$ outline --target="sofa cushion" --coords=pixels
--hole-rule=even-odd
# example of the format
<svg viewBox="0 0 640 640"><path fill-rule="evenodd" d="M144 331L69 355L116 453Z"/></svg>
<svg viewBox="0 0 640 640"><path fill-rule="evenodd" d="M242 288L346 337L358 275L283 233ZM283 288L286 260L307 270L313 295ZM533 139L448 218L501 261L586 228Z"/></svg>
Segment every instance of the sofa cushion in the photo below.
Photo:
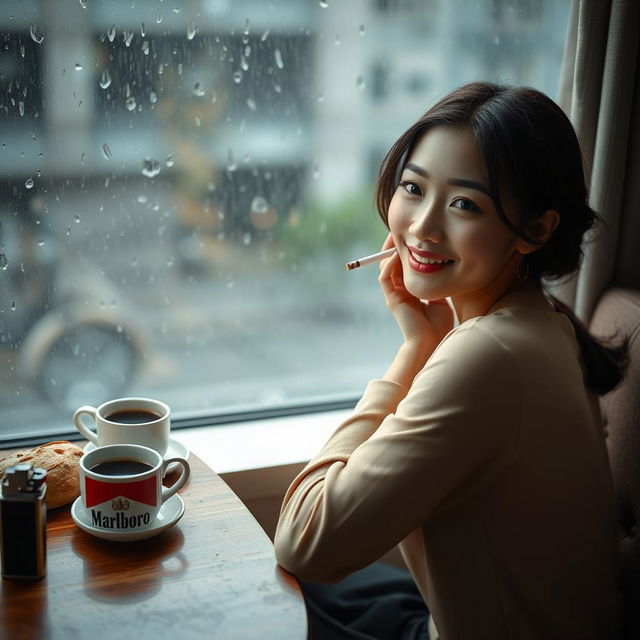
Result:
<svg viewBox="0 0 640 640"><path fill-rule="evenodd" d="M607 291L599 301L591 321L590 330L595 336L607 338L628 335L630 340L630 364L626 377L618 387L601 398L604 426L616 495L619 521L621 529L622 587L624 602L624 638L640 638L640 536L638 529L640 522L640 292L615 288Z"/></svg>

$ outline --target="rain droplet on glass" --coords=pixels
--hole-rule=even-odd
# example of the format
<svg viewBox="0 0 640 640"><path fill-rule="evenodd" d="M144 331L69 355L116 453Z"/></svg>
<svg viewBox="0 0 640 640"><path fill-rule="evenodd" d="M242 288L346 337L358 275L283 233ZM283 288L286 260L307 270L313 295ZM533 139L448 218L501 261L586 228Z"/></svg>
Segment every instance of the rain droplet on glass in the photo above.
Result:
<svg viewBox="0 0 640 640"><path fill-rule="evenodd" d="M134 36L134 31L125 29L123 33L123 40L125 44L126 47L129 47L131 43Z"/></svg>
<svg viewBox="0 0 640 640"><path fill-rule="evenodd" d="M22 58L25 58L25 52L26 54L25 46L22 44L20 44L20 53Z"/></svg>
<svg viewBox="0 0 640 640"><path fill-rule="evenodd" d="M65 235L68 237L70 237L71 233L71 229L69 226L66 230Z"/></svg>
<svg viewBox="0 0 640 640"><path fill-rule="evenodd" d="M18 104L20 116L24 116L24 102L20 100Z"/></svg>
<svg viewBox="0 0 640 640"><path fill-rule="evenodd" d="M317 101L319 102L323 102L325 98L323 93L319 93L317 96Z"/></svg>
<svg viewBox="0 0 640 640"><path fill-rule="evenodd" d="M165 161L165 163L167 167L171 167L175 165L175 159L172 153L169 155L168 155Z"/></svg>
<svg viewBox="0 0 640 640"><path fill-rule="evenodd" d="M126 99L125 103L127 110L131 111L135 110L136 106L136 101L134 97L130 95L130 97Z"/></svg>
<svg viewBox="0 0 640 640"><path fill-rule="evenodd" d="M132 267L136 267L138 264L138 262L137 257L134 257L131 261L131 265Z"/></svg>
<svg viewBox="0 0 640 640"><path fill-rule="evenodd" d="M319 6L322 8L328 8L329 4L326 0L319 0Z"/></svg>
<svg viewBox="0 0 640 640"><path fill-rule="evenodd" d="M150 102L154 105L157 101L157 95L154 91L150 91L149 98Z"/></svg>
<svg viewBox="0 0 640 640"><path fill-rule="evenodd" d="M40 240L37 242L37 246L40 247L44 246L44 240Z"/></svg>
<svg viewBox="0 0 640 640"><path fill-rule="evenodd" d="M107 89L111 84L112 80L108 70L104 70L101 75L100 82L100 87L103 89Z"/></svg>
<svg viewBox="0 0 640 640"><path fill-rule="evenodd" d="M269 210L269 205L266 199L262 196L257 196L252 200L251 207L251 212L258 214L266 214Z"/></svg>
<svg viewBox="0 0 640 640"><path fill-rule="evenodd" d="M238 84L242 81L243 75L242 70L238 70L233 73L233 79L236 84Z"/></svg>
<svg viewBox="0 0 640 640"><path fill-rule="evenodd" d="M276 65L279 69L283 69L284 65L282 55L280 50L275 48L274 52L274 56Z"/></svg>
<svg viewBox="0 0 640 640"><path fill-rule="evenodd" d="M261 39L261 42L265 42L269 35L270 31L268 28L262 35L260 39Z"/></svg>
<svg viewBox="0 0 640 640"><path fill-rule="evenodd" d="M5 254L4 253L0 253L0 269L4 271L7 269L8 265L8 261Z"/></svg>
<svg viewBox="0 0 640 640"><path fill-rule="evenodd" d="M257 106L254 100L250 98L248 98L246 102L250 109L255 112L257 110Z"/></svg>
<svg viewBox="0 0 640 640"><path fill-rule="evenodd" d="M365 81L363 76L358 76L356 80L357 87L361 90L364 90L366 85Z"/></svg>
<svg viewBox="0 0 640 640"><path fill-rule="evenodd" d="M149 42L145 40L142 44L142 50L145 56L149 54Z"/></svg>
<svg viewBox="0 0 640 640"><path fill-rule="evenodd" d="M75 70L78 71L82 70L83 67L82 66L80 63L75 63Z"/></svg>
<svg viewBox="0 0 640 640"><path fill-rule="evenodd" d="M140 32L142 37L145 37L146 33L145 23L143 21L141 24L141 28Z"/></svg>
<svg viewBox="0 0 640 640"><path fill-rule="evenodd" d="M159 11L159 12L156 19L157 24L161 24L163 19L163 16L162 11Z"/></svg>
<svg viewBox="0 0 640 640"><path fill-rule="evenodd" d="M145 158L143 161L143 166L142 173L147 177L153 178L159 174L161 169L160 163L156 159Z"/></svg>
<svg viewBox="0 0 640 640"><path fill-rule="evenodd" d="M16 302L14 299L11 303L11 308L10 306L11 311L15 311L16 307Z"/></svg>
<svg viewBox="0 0 640 640"><path fill-rule="evenodd" d="M366 35L365 34L365 27L362 23L359 28L359 34L362 36Z"/></svg>
<svg viewBox="0 0 640 640"><path fill-rule="evenodd" d="M107 143L104 143L102 147L103 155L104 153L105 158L110 160L112 158L112 154L110 149Z"/></svg>
<svg viewBox="0 0 640 640"><path fill-rule="evenodd" d="M274 84L274 87L273 87L276 93L281 93L282 89L280 85L278 84Z"/></svg>
<svg viewBox="0 0 640 640"><path fill-rule="evenodd" d="M113 42L115 38L116 34L116 26L117 25L113 24L109 28L107 32L107 36L110 42Z"/></svg>
<svg viewBox="0 0 640 640"><path fill-rule="evenodd" d="M194 87L193 92L195 96L201 97L205 95L205 91L200 82L197 82Z"/></svg>
<svg viewBox="0 0 640 640"><path fill-rule="evenodd" d="M241 61L240 65L242 70L244 71L248 71L249 67L249 65L245 57L243 56L241 56Z"/></svg>
<svg viewBox="0 0 640 640"><path fill-rule="evenodd" d="M73 218L73 222L77 224L81 223L80 222L80 217L79 215L75 215Z"/></svg>
<svg viewBox="0 0 640 640"><path fill-rule="evenodd" d="M338 35L336 35L334 42L334 43L336 46L340 46L341 44L340 36Z"/></svg>
<svg viewBox="0 0 640 640"><path fill-rule="evenodd" d="M140 194L137 199L138 202L142 204L146 203L147 201L147 196L143 194Z"/></svg>
<svg viewBox="0 0 640 640"><path fill-rule="evenodd" d="M243 244L245 245L249 245L251 242L251 234L249 233L245 233L243 237Z"/></svg>
<svg viewBox="0 0 640 640"><path fill-rule="evenodd" d="M196 34L197 30L197 28L194 21L193 21L188 25L187 34L187 39L189 40L193 40Z"/></svg>
<svg viewBox="0 0 640 640"><path fill-rule="evenodd" d="M320 172L319 167L316 163L313 168L313 172L312 176L314 180L318 180L320 177Z"/></svg>
<svg viewBox="0 0 640 640"><path fill-rule="evenodd" d="M34 186L34 182L32 178L28 178L25 182L25 187L28 189L30 189Z"/></svg>
<svg viewBox="0 0 640 640"><path fill-rule="evenodd" d="M79 2L80 6L84 9L87 9L87 0L79 0Z"/></svg>
<svg viewBox="0 0 640 640"><path fill-rule="evenodd" d="M37 25L31 24L30 27L30 33L32 40L38 44L41 44L44 38L44 34L41 28Z"/></svg>

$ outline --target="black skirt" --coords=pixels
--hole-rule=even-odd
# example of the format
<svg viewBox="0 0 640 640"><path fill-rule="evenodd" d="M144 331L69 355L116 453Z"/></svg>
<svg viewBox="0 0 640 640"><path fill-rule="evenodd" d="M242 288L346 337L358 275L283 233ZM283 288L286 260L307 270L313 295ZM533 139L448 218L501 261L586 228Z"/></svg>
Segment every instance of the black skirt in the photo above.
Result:
<svg viewBox="0 0 640 640"><path fill-rule="evenodd" d="M377 562L362 570L355 572L340 582L333 584L323 584L300 582L304 596L309 618L309 637L313 640L429 640L428 627L429 612L418 590L412 577L408 571L382 562Z"/></svg>

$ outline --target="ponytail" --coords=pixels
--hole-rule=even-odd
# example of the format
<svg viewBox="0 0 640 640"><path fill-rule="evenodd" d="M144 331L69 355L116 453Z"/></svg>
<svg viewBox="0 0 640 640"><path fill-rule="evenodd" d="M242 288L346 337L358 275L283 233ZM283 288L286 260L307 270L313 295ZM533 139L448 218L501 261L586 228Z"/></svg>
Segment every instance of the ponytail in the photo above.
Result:
<svg viewBox="0 0 640 640"><path fill-rule="evenodd" d="M629 361L629 337L625 336L618 342L614 342L617 336L606 339L595 338L582 321L578 319L569 307L553 296L548 296L556 311L564 313L572 323L580 349L585 372L585 382L586 386L601 396L616 388L624 378Z"/></svg>

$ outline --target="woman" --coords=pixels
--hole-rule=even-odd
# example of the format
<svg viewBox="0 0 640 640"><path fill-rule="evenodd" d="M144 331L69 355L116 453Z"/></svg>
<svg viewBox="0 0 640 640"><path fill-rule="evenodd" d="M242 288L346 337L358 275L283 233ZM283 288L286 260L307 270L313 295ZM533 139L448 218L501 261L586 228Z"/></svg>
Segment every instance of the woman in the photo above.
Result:
<svg viewBox="0 0 640 640"><path fill-rule="evenodd" d="M295 480L285 496L275 540L278 563L302 579L314 638L439 637L443 640L612 638L616 622L617 542L613 494L597 398L622 380L627 346L610 347L594 339L564 305L543 291L541 278L556 279L575 272L580 264L582 237L597 219L589 207L579 146L571 124L558 106L536 90L471 82L439 101L394 144L382 165L377 192L378 209L390 232L383 248L396 247L397 253L382 263L379 280L388 305L403 333L403 342L383 379L371 382L354 411ZM393 591L375 575L376 587L363 585L372 570L361 571L398 543L417 589L401 588L402 576L392 575ZM313 585L341 580L354 574L338 586Z"/></svg>

